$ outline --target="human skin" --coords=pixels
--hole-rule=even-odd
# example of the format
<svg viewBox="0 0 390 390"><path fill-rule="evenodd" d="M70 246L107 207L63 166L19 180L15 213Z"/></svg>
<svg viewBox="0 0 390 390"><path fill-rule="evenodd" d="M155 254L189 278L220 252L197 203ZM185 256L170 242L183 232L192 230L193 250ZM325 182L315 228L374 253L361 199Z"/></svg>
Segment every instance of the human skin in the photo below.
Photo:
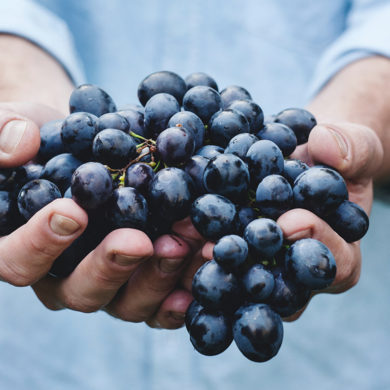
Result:
<svg viewBox="0 0 390 390"><path fill-rule="evenodd" d="M163 236L153 244L144 233L131 229L119 229L109 234L97 248L86 257L69 277L59 280L46 275L56 257L83 232L88 222L86 213L70 199L60 199L42 209L27 223L9 236L0 239L0 278L16 286L31 286L44 305L53 310L67 308L84 312L104 310L113 316L128 321L138 322L145 321L151 326L176 328L182 325L185 311L192 299L190 292L192 276L199 266L212 256L212 243L206 244L187 219L174 225L175 236ZM334 77L308 107L318 118L319 125L311 132L308 144L299 147L293 155L308 162L324 163L334 167L347 179L350 198L369 212L372 202L372 180L377 172L388 172L389 161L383 162L383 149L387 150L389 139L386 131L389 121L385 100L387 92L379 88L384 77L390 78L389 60L378 57L374 57L351 64ZM49 120L66 117L69 94L74 86L60 65L44 51L20 38L4 35L0 39L3 56L0 60L0 101L7 102L0 104L0 167L16 166L33 159L39 147L39 126ZM348 244L323 221L306 210L295 209L283 214L278 221L286 237L292 241L305 237L312 237L323 241L335 255L338 269L335 281L327 292L342 292L356 284L360 274L361 255L359 243ZM18 143L14 144L4 135L11 134L7 123L18 118L17 127ZM367 101L373 102L368 110Z"/></svg>

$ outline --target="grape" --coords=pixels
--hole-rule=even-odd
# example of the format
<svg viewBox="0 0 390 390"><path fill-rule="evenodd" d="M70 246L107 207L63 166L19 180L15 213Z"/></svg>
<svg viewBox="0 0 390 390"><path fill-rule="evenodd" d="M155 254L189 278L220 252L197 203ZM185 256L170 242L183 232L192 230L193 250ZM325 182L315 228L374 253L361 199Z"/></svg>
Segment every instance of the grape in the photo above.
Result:
<svg viewBox="0 0 390 390"><path fill-rule="evenodd" d="M290 108L282 111L278 113L274 119L274 122L283 124L287 126L292 129L296 136L298 145L305 143L308 139L310 133L313 127L317 124L316 120L312 114L306 110L299 108Z"/></svg>
<svg viewBox="0 0 390 390"><path fill-rule="evenodd" d="M252 133L257 133L263 126L264 115L262 110L260 106L256 103L251 100L244 99L242 100L234 100L227 108L239 111L245 116L248 122L250 131Z"/></svg>
<svg viewBox="0 0 390 390"><path fill-rule="evenodd" d="M256 204L259 209L261 215L269 218L276 219L281 215L292 208L293 204L293 194L291 186L283 176L279 175L268 175L258 185L256 192Z"/></svg>
<svg viewBox="0 0 390 390"><path fill-rule="evenodd" d="M291 186L295 185L294 184L295 179L302 173L306 170L309 169L308 165L301 161L296 159L285 159L284 163L284 167L283 176L287 179Z"/></svg>
<svg viewBox="0 0 390 390"><path fill-rule="evenodd" d="M246 273L242 278L242 282L244 289L247 294L249 301L255 303L264 303L273 291L275 282L274 281L274 277L272 273L264 268L264 266L260 264L254 264Z"/></svg>
<svg viewBox="0 0 390 390"><path fill-rule="evenodd" d="M144 197L148 197L149 191L149 186L151 181L154 177L155 173L150 165L143 163L136 163L129 166L125 173L124 185L130 187L137 189Z"/></svg>
<svg viewBox="0 0 390 390"><path fill-rule="evenodd" d="M116 112L116 106L114 102L110 96L103 90L96 85L88 84L84 84L76 88L71 94L69 102L70 109L70 113L79 112L85 112L90 113L98 117L106 113L112 112Z"/></svg>
<svg viewBox="0 0 390 390"><path fill-rule="evenodd" d="M223 310L229 312L235 311L240 301L240 289L238 280L234 274L223 269L215 260L211 260L202 265L198 270L194 276L192 284L192 294L197 301L204 307L211 310Z"/></svg>
<svg viewBox="0 0 390 390"><path fill-rule="evenodd" d="M256 362L264 362L269 360L276 355L280 348L283 338L283 326L279 315L272 311L269 305L254 303L245 305L239 308L234 315L233 326L233 335L235 343L241 352L249 359Z"/></svg>
<svg viewBox="0 0 390 390"><path fill-rule="evenodd" d="M229 143L230 139L238 134L245 133L249 133L249 125L247 120L245 116L238 111L228 109L221 111L214 114L211 118L209 124L209 131L211 142L222 147L226 147Z"/></svg>
<svg viewBox="0 0 390 390"><path fill-rule="evenodd" d="M5 191L0 191L0 235L5 235L10 233L16 228L17 224L18 214L17 205L14 198L10 194L9 192Z"/></svg>
<svg viewBox="0 0 390 390"><path fill-rule="evenodd" d="M138 88L138 97L142 105L145 106L148 101L155 95L159 93L166 93L171 95L175 97L177 101L181 104L185 93L187 89L186 83L180 76L173 72L167 71L159 71L151 74L141 81Z"/></svg>
<svg viewBox="0 0 390 390"><path fill-rule="evenodd" d="M74 172L82 163L81 161L69 153L62 153L51 158L45 165L41 173L41 178L46 179L56 184L61 192L63 194L71 184L71 179Z"/></svg>
<svg viewBox="0 0 390 390"><path fill-rule="evenodd" d="M136 146L137 146L133 138L126 133L120 130L111 128L100 131L94 138L92 146L92 150L95 160L112 168L121 168L125 166L133 159L137 156Z"/></svg>
<svg viewBox="0 0 390 390"><path fill-rule="evenodd" d="M125 132L128 132L130 127L129 123L125 117L117 113L106 113L98 118L97 123L97 127L99 132L105 129L114 129L121 130Z"/></svg>
<svg viewBox="0 0 390 390"><path fill-rule="evenodd" d="M213 252L213 257L218 264L222 267L227 270L237 268L245 262L247 258L248 254L248 245L245 240L241 237L237 235L226 235L217 241L214 247Z"/></svg>
<svg viewBox="0 0 390 390"><path fill-rule="evenodd" d="M65 147L62 141L61 134L61 129L63 120L53 120L42 125L40 129L40 134L41 142L40 147L38 153L38 160L43 163L49 160L53 157L59 154L66 152Z"/></svg>
<svg viewBox="0 0 390 390"><path fill-rule="evenodd" d="M29 182L22 187L18 195L17 201L17 205L20 213L27 221L37 212L42 208L54 200L61 197L61 193L58 188L55 184L47 180L43 179L36 179Z"/></svg>
<svg viewBox="0 0 390 390"><path fill-rule="evenodd" d="M183 106L186 111L190 111L194 113L202 120L204 124L207 124L212 116L218 111L222 108L222 103L221 98L218 92L214 89L210 87L206 86L195 86L187 91L183 98Z"/></svg>
<svg viewBox="0 0 390 390"><path fill-rule="evenodd" d="M266 218L260 218L262 219L257 219L249 223L245 229L244 233L244 237L247 242L251 252L257 256L268 258L272 258L281 248L283 241L283 234L278 224L273 220Z"/></svg>
<svg viewBox="0 0 390 390"><path fill-rule="evenodd" d="M222 195L237 203L246 201L248 188L249 188L249 172L245 163L238 157L232 154L220 154L210 160L204 171L203 180L204 187L207 192Z"/></svg>
<svg viewBox="0 0 390 390"><path fill-rule="evenodd" d="M297 139L294 132L287 126L280 123L271 123L265 125L256 135L259 139L268 140L272 141L279 147L282 152L283 156L289 156L295 149L297 145Z"/></svg>
<svg viewBox="0 0 390 390"><path fill-rule="evenodd" d="M211 194L207 194L198 198L193 202L190 214L192 223L202 236L210 240L216 240L228 234L232 234L236 233L237 227L237 212L234 204L229 200L221 195Z"/></svg>
<svg viewBox="0 0 390 390"><path fill-rule="evenodd" d="M189 331L191 324L193 320L197 315L203 308L196 300L193 300L189 306L186 311L185 318L185 324L187 331Z"/></svg>
<svg viewBox="0 0 390 390"><path fill-rule="evenodd" d="M159 134L156 141L156 146L157 152L162 161L169 165L176 165L186 163L192 156L195 150L195 142L193 132L188 131L183 127L170 127Z"/></svg>
<svg viewBox="0 0 390 390"><path fill-rule="evenodd" d="M244 88L240 86L233 85L227 87L220 92L223 108L226 108L235 101L238 100L252 100L252 98L249 92Z"/></svg>
<svg viewBox="0 0 390 390"><path fill-rule="evenodd" d="M187 162L184 167L185 172L189 174L194 182L196 192L200 195L206 192L203 183L203 178L205 169L210 160L207 158L200 155L195 155L190 158Z"/></svg>
<svg viewBox="0 0 390 390"><path fill-rule="evenodd" d="M144 109L142 113L138 110L134 109L127 109L125 110L121 110L116 113L120 115L126 119L129 125L129 131L133 132L143 137L148 138L152 135L150 133L146 128L145 130L144 121Z"/></svg>
<svg viewBox="0 0 390 390"><path fill-rule="evenodd" d="M152 96L148 101L145 106L144 123L146 129L150 134L157 135L167 128L168 123L170 118L176 113L180 111L180 106L175 97L169 94L165 93L159 93Z"/></svg>
<svg viewBox="0 0 390 390"><path fill-rule="evenodd" d="M102 205L111 197L113 190L113 185L111 176L107 169L101 164L97 162L89 162L79 166L73 174L71 181L71 186L72 198L82 207L86 209L95 209Z"/></svg>
<svg viewBox="0 0 390 390"><path fill-rule="evenodd" d="M185 81L187 86L187 90L192 88L193 87L201 85L210 87L218 91L218 87L216 82L213 78L206 74L202 72L195 72L188 75L185 79Z"/></svg>
<svg viewBox="0 0 390 390"><path fill-rule="evenodd" d="M234 154L241 158L242 160L246 161L246 155L249 149L253 144L259 140L255 135L248 133L240 133L232 138L225 149L224 153L229 153Z"/></svg>
<svg viewBox="0 0 390 390"><path fill-rule="evenodd" d="M221 312L211 312L205 309L201 309L193 319L189 328L190 340L195 349L200 353L207 356L213 356L221 353L227 349L233 340L231 322L227 316Z"/></svg>
<svg viewBox="0 0 390 390"><path fill-rule="evenodd" d="M296 241L288 250L286 254L285 265L286 270L291 274L293 274L295 279L300 283L311 289L324 289L332 283L336 274L336 265L334 257L328 248L320 241L308 238Z"/></svg>
<svg viewBox="0 0 390 390"><path fill-rule="evenodd" d="M199 149L195 152L195 155L199 155L207 158L210 159L218 155L218 154L222 154L224 153L224 149L222 147L215 145L205 145Z"/></svg>

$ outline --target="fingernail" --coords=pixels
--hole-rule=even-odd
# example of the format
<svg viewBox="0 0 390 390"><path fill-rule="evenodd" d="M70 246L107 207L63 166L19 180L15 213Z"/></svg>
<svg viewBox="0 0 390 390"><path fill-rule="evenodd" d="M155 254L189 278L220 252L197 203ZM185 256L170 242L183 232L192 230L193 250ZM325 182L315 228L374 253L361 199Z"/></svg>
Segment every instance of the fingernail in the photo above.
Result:
<svg viewBox="0 0 390 390"><path fill-rule="evenodd" d="M6 123L3 127L0 134L0 148L3 152L8 154L13 152L15 150L22 138L27 126L27 122L22 120L13 120Z"/></svg>
<svg viewBox="0 0 390 390"><path fill-rule="evenodd" d="M129 256L121 254L115 254L113 260L113 261L122 266L126 266L138 263L142 261L144 259L137 256Z"/></svg>
<svg viewBox="0 0 390 390"><path fill-rule="evenodd" d="M306 238L310 238L312 236L312 232L311 229L304 229L306 230L299 231L292 234L286 237L287 240L292 241L296 241L300 239Z"/></svg>
<svg viewBox="0 0 390 390"><path fill-rule="evenodd" d="M344 158L347 156L348 152L348 145L344 137L338 132L331 128L327 127L326 129L330 132L338 145L340 152L341 157Z"/></svg>
<svg viewBox="0 0 390 390"><path fill-rule="evenodd" d="M70 218L57 214L53 214L50 221L50 227L53 232L59 235L65 236L70 235L76 232L80 227L80 226L77 222Z"/></svg>
<svg viewBox="0 0 390 390"><path fill-rule="evenodd" d="M159 264L159 266L160 270L166 273L171 273L177 271L181 267L183 263L183 259L181 258L178 258L174 259L160 259Z"/></svg>
<svg viewBox="0 0 390 390"><path fill-rule="evenodd" d="M170 316L176 320L179 321L183 321L185 318L185 313L179 312L170 312Z"/></svg>

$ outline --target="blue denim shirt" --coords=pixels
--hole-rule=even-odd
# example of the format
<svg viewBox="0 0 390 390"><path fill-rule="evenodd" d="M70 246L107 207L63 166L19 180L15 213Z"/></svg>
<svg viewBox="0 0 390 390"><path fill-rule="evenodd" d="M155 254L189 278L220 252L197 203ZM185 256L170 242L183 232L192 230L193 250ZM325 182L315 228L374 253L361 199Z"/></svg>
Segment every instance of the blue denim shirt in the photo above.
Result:
<svg viewBox="0 0 390 390"><path fill-rule="evenodd" d="M246 87L268 115L288 106L302 106L339 70L352 61L374 54L390 56L390 2L377 0L295 0L211 1L145 0L141 2L113 0L3 0L0 4L0 31L21 35L36 43L53 55L77 83L87 81L98 84L108 91L119 105L135 102L138 83L146 75L157 70L173 70L184 76L194 71L204 71L214 77L221 88L233 83ZM112 318L101 312L88 315L70 311L52 312L44 308L29 288L17 288L0 283L0 390L77 389L105 390L138 389L152 390L177 389L320 389L390 389L388 365L390 345L390 298L388 255L390 251L390 207L376 201L371 219L371 228L363 243L363 267L361 280L357 287L343 294L316 296L301 319L285 326L285 335L282 347L276 358L264 364L253 363L244 358L234 345L217 357L205 357L195 352L184 329L172 331L150 329L142 324L130 324Z"/></svg>

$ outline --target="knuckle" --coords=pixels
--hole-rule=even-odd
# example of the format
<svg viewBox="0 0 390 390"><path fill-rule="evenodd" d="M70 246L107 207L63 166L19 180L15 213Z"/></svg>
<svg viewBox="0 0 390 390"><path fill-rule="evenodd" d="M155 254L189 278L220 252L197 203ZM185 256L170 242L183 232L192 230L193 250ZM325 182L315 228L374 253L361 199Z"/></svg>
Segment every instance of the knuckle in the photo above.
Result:
<svg viewBox="0 0 390 390"><path fill-rule="evenodd" d="M85 297L81 298L82 297L76 297L72 295L66 295L63 299L63 305L67 308L71 310L80 312L85 313L92 313L97 311L101 309L103 306L99 303L92 300L90 300Z"/></svg>

